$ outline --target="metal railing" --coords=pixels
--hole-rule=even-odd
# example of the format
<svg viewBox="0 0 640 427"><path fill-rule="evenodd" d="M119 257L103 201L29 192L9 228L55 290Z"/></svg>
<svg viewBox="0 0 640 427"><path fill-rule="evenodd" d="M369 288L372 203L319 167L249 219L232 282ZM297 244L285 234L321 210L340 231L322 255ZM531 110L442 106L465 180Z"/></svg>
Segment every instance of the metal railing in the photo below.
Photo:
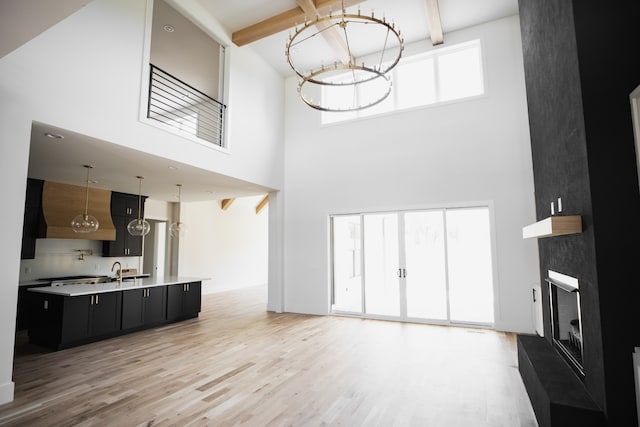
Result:
<svg viewBox="0 0 640 427"><path fill-rule="evenodd" d="M158 121L184 132L222 147L224 146L224 118L226 106L223 104L152 64L151 65L147 117Z"/></svg>

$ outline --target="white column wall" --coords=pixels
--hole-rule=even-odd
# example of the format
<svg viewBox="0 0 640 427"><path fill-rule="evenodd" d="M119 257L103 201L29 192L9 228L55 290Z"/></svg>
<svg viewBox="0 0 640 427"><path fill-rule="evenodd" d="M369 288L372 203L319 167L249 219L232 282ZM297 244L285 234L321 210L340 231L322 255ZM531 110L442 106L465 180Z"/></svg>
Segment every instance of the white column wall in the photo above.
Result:
<svg viewBox="0 0 640 427"><path fill-rule="evenodd" d="M518 17L514 16L446 35L446 46L480 37L484 56L487 86L487 95L477 99L321 127L319 113L307 107L298 99L295 79L288 79L286 87L285 211L284 282L285 311L324 314L330 311L329 248L328 218L329 214L424 208L474 202L488 202L493 205L497 274L495 278L496 298L496 329L532 333L530 298L530 285L538 279L536 242L522 241L521 227L535 221L532 168L519 22Z"/></svg>
<svg viewBox="0 0 640 427"><path fill-rule="evenodd" d="M12 380L13 359L15 336L16 306L19 275L21 240L26 186L28 155L28 137L31 125L31 121L24 118L23 106L15 99L4 98L4 93L0 91L0 98L6 103L0 110L0 180L3 184L3 209L0 209L0 222L5 225L0 248L0 271L4 271L0 287L0 404L13 400L14 384Z"/></svg>

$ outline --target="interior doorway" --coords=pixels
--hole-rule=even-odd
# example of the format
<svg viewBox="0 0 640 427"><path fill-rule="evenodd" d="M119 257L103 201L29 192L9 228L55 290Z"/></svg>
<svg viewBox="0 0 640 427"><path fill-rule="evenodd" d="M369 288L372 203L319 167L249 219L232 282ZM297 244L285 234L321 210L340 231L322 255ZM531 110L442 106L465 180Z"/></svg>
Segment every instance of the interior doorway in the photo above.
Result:
<svg viewBox="0 0 640 427"><path fill-rule="evenodd" d="M150 232L144 238L143 263L143 273L148 274L154 277L162 277L166 275L167 229L167 222L157 220L147 219L150 225Z"/></svg>
<svg viewBox="0 0 640 427"><path fill-rule="evenodd" d="M490 212L488 206L438 209L331 216L332 306L333 313L352 314L373 318L446 324L472 324L492 326L494 322L494 296L492 246Z"/></svg>

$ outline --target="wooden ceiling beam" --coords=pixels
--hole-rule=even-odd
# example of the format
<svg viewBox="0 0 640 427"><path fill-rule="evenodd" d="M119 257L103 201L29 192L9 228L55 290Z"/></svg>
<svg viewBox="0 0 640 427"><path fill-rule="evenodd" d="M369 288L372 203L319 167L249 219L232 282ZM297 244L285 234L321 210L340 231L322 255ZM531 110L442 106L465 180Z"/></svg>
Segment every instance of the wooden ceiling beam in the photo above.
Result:
<svg viewBox="0 0 640 427"><path fill-rule="evenodd" d="M294 8L239 30L232 34L232 42L238 46L243 46L258 40L283 31L304 23L306 13L301 7ZM341 0L315 0L315 7L321 15L328 14L329 9L336 4L341 5ZM344 0L345 7L349 7L361 3L366 0ZM307 17L314 20L315 14Z"/></svg>
<svg viewBox="0 0 640 427"><path fill-rule="evenodd" d="M223 199L221 202L221 209L223 210L227 210L235 200L235 198L231 198L227 199Z"/></svg>
<svg viewBox="0 0 640 427"><path fill-rule="evenodd" d="M267 195L256 205L255 210L256 214L259 214L263 208L267 205L269 200L269 196Z"/></svg>
<svg viewBox="0 0 640 427"><path fill-rule="evenodd" d="M444 43L444 38L438 0L426 0L427 17L429 23L431 39L434 46Z"/></svg>
<svg viewBox="0 0 640 427"><path fill-rule="evenodd" d="M331 48L335 54L343 64L349 64L352 59L347 45L337 28L332 27L330 23L325 21L326 22L319 22L315 25ZM300 8L304 11L306 16L312 19L320 13L316 7L314 0L296 0L296 2Z"/></svg>
<svg viewBox="0 0 640 427"><path fill-rule="evenodd" d="M279 14L237 31L232 34L232 42L238 46L243 46L258 40L291 28L304 21L304 12L298 7Z"/></svg>

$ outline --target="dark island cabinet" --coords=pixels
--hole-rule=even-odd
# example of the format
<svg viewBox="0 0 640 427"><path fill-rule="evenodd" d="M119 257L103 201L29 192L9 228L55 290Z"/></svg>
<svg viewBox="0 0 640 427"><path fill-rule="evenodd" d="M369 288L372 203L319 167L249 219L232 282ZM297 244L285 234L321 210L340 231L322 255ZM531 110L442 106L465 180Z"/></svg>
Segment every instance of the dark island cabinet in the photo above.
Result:
<svg viewBox="0 0 640 427"><path fill-rule="evenodd" d="M142 256L143 252L143 238L139 236L133 236L128 233L127 227L130 221L138 218L138 196L130 194L116 192L112 192L111 199L111 211L112 219L116 232L116 241L103 241L103 256L108 257L137 256ZM144 216L144 205L146 197L142 196L140 217Z"/></svg>
<svg viewBox="0 0 640 427"><path fill-rule="evenodd" d="M167 286L167 320L176 320L197 317L201 309L201 282L188 283L172 285Z"/></svg>
<svg viewBox="0 0 640 427"><path fill-rule="evenodd" d="M201 307L201 281L193 282L117 290L89 295L67 296L27 291L28 329L30 343L58 350L165 324L198 317Z"/></svg>
<svg viewBox="0 0 640 427"><path fill-rule="evenodd" d="M29 326L29 338L32 343L58 349L62 349L97 340L118 334L121 328L121 292L109 292L96 294L70 297L66 296L42 294L35 294L31 299L31 320Z"/></svg>
<svg viewBox="0 0 640 427"><path fill-rule="evenodd" d="M122 312L122 329L125 330L152 326L163 323L166 319L166 286L155 287L129 290L123 291Z"/></svg>
<svg viewBox="0 0 640 427"><path fill-rule="evenodd" d="M35 259L36 238L40 236L40 227L43 222L42 215L42 193L44 181L28 178L27 180L24 215L21 254L21 259Z"/></svg>

